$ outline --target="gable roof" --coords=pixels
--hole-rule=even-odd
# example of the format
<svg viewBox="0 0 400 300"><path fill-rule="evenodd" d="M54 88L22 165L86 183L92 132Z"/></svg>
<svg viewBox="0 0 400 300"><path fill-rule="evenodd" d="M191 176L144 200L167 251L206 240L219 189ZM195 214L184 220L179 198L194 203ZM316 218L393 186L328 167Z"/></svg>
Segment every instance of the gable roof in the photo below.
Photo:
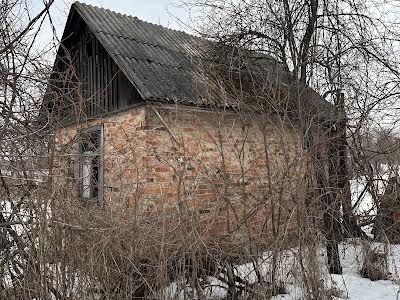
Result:
<svg viewBox="0 0 400 300"><path fill-rule="evenodd" d="M194 36L181 31L174 30L140 20L134 17L115 12L109 10L76 2L72 5L62 40L66 39L76 28L73 23L76 13L80 16L124 74L137 90L144 100L151 100L175 102L192 105L207 105L218 100L211 98L218 98L221 91L215 82L204 69L204 62L210 57L206 57L207 48L215 44L205 39ZM256 57L259 61L256 65L258 74L265 73L268 80L287 86L291 85L290 76L277 61L270 57L260 54ZM307 87L303 97L307 98L305 103L310 103L318 112L327 111L331 114L332 106L311 89Z"/></svg>
<svg viewBox="0 0 400 300"><path fill-rule="evenodd" d="M135 17L122 14L105 9L76 2L71 7L70 17L76 11L81 17L121 70L137 89L143 99L152 100L184 101L189 103L198 100L192 97L205 89L206 81L195 61L199 61L203 56L202 52L204 40L183 32L169 29L142 21ZM67 24L63 39L69 35Z"/></svg>

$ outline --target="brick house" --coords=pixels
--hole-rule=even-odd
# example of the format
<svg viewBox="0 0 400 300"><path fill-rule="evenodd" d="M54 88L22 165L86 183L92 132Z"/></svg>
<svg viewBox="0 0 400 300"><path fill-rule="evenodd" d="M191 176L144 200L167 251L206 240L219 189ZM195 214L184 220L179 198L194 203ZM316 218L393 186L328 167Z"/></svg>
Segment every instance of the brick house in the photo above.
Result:
<svg viewBox="0 0 400 300"><path fill-rule="evenodd" d="M310 132L323 131L319 124L329 119L330 106L310 89L301 90L300 103L292 100L293 90L290 84L290 76L278 63L266 56L253 56L256 66L251 75L256 74L258 91L254 94L254 85L249 84L239 98L236 74L228 71L219 65L210 69L207 64L206 49L212 43L188 34L148 23L133 17L77 2L72 5L52 74L46 98L49 118L56 133L58 159L57 172L63 182L68 178L65 191L85 201L103 203L126 217L138 212L150 214L170 210L185 210L197 215L217 217L223 214L228 229L240 219L253 219L252 226L266 228L273 221L265 219L266 211L281 209L284 221L293 217L294 203L305 203L308 188L313 184L308 162L310 157L304 142L305 127L301 118L319 120L310 124ZM251 81L250 71L242 81ZM222 76L215 78L215 71ZM262 97L254 97L258 92Z"/></svg>

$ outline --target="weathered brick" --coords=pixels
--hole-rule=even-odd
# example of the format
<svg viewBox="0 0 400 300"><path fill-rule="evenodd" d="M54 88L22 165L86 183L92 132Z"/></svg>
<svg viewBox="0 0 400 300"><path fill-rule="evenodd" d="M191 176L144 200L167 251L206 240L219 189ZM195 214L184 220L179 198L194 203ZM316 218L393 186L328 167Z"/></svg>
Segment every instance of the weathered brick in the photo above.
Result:
<svg viewBox="0 0 400 300"><path fill-rule="evenodd" d="M167 207L175 207L179 197L203 212L204 218L215 218L218 213L218 222L228 222L226 213L221 214L220 210L233 214L231 210L235 207L241 212L260 207L252 216L252 227L257 228L261 227L268 212L268 203L275 203L281 205L285 213L284 220L291 214L294 206L293 193L297 198L297 203L301 202L305 194L304 178L306 171L307 156L301 146L302 131L292 124L275 126L272 118L264 121L263 116L253 116L243 123L239 115L231 114L222 115L211 112L194 112L189 109L169 109L157 108L164 121L161 121L148 106L140 106L103 119L88 122L78 127L83 128L104 124L104 184L107 188L104 192L104 200L115 212L124 208L123 202L137 203L141 212L157 209L161 202ZM71 126L62 130L60 136L60 151L77 152L77 126ZM76 159L62 162L59 172L72 169L63 167L68 163L74 166L78 163ZM258 123L270 122L265 133L261 132ZM264 133L266 137L267 149L264 149ZM70 145L67 149L61 145ZM234 223L233 218L228 224Z"/></svg>

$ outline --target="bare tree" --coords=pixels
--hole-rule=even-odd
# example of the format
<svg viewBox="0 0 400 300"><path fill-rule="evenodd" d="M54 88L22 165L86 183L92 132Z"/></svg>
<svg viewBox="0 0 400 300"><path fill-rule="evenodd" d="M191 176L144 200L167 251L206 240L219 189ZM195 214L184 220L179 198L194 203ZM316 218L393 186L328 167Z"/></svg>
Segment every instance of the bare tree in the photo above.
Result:
<svg viewBox="0 0 400 300"><path fill-rule="evenodd" d="M37 120L49 70L49 66L44 58L46 50L38 50L35 46L39 33L54 1L45 1L39 12L31 16L29 2L16 0L2 0L0 4L0 136L1 143L0 150L0 186L1 204L0 220L1 256L0 263L1 291L1 299L8 299L12 297L19 299L27 297L32 292L31 296L46 298L49 292L58 297L58 291L46 277L46 273L41 254L43 250L43 227L46 223L47 210L42 197L38 191L38 186L46 174L47 166L43 156L46 152L46 144L47 136L41 128L37 126ZM34 282L41 282L40 288L33 290Z"/></svg>
<svg viewBox="0 0 400 300"><path fill-rule="evenodd" d="M317 173L320 183L319 189L325 213L325 229L328 246L328 258L332 273L340 273L341 269L336 246L342 235L342 228L347 236L362 235L352 212L353 208L351 201L348 146L347 141L377 114L383 115L388 114L387 105L393 102L398 94L397 48L392 46L398 39L398 29L388 10L379 14L372 10L366 1L285 1L281 2L249 1L232 2L199 0L201 1L184 1L183 6L192 11L197 20L197 30L203 35L229 46L267 54L280 63L293 76L292 83L297 89L300 95L305 86L310 86L319 92L332 106L335 111L335 122L331 123L330 142L333 147L329 152L329 173L323 181L321 172ZM306 143L318 144L318 140L312 139L307 130L309 123L305 114L303 120L304 139ZM342 225L339 209L342 205L344 213ZM318 165L321 158L316 157L314 164ZM396 124L395 118L391 116L389 120ZM374 71L383 75L372 75ZM352 149L350 153L356 153L357 149ZM397 4L391 3L395 10Z"/></svg>

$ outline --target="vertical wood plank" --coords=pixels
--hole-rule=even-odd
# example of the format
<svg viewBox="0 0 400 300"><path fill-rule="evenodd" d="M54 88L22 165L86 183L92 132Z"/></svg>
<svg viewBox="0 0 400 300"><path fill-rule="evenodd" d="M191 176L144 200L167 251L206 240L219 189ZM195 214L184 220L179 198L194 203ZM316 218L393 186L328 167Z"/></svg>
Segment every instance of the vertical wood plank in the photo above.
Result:
<svg viewBox="0 0 400 300"><path fill-rule="evenodd" d="M96 94L95 75L95 71L96 73L95 66L95 48L94 37L92 34L92 39L91 46L92 50L91 61L91 75L92 73L91 80L91 93L90 112L90 117L93 116L95 99L96 97L95 92Z"/></svg>
<svg viewBox="0 0 400 300"><path fill-rule="evenodd" d="M106 64L105 62L106 70L106 85L107 83L106 98L105 110L107 113L111 110L109 108L110 96L110 87L111 81L110 83L111 78L110 73L110 61L109 56L110 55L106 54L105 58Z"/></svg>
<svg viewBox="0 0 400 300"><path fill-rule="evenodd" d="M96 38L94 43L95 47L94 55L95 63L94 61L95 73L95 95L96 95L94 103L94 109L93 116L96 116L98 113L99 103L100 98L99 79L99 63L98 65L99 57L98 42Z"/></svg>

